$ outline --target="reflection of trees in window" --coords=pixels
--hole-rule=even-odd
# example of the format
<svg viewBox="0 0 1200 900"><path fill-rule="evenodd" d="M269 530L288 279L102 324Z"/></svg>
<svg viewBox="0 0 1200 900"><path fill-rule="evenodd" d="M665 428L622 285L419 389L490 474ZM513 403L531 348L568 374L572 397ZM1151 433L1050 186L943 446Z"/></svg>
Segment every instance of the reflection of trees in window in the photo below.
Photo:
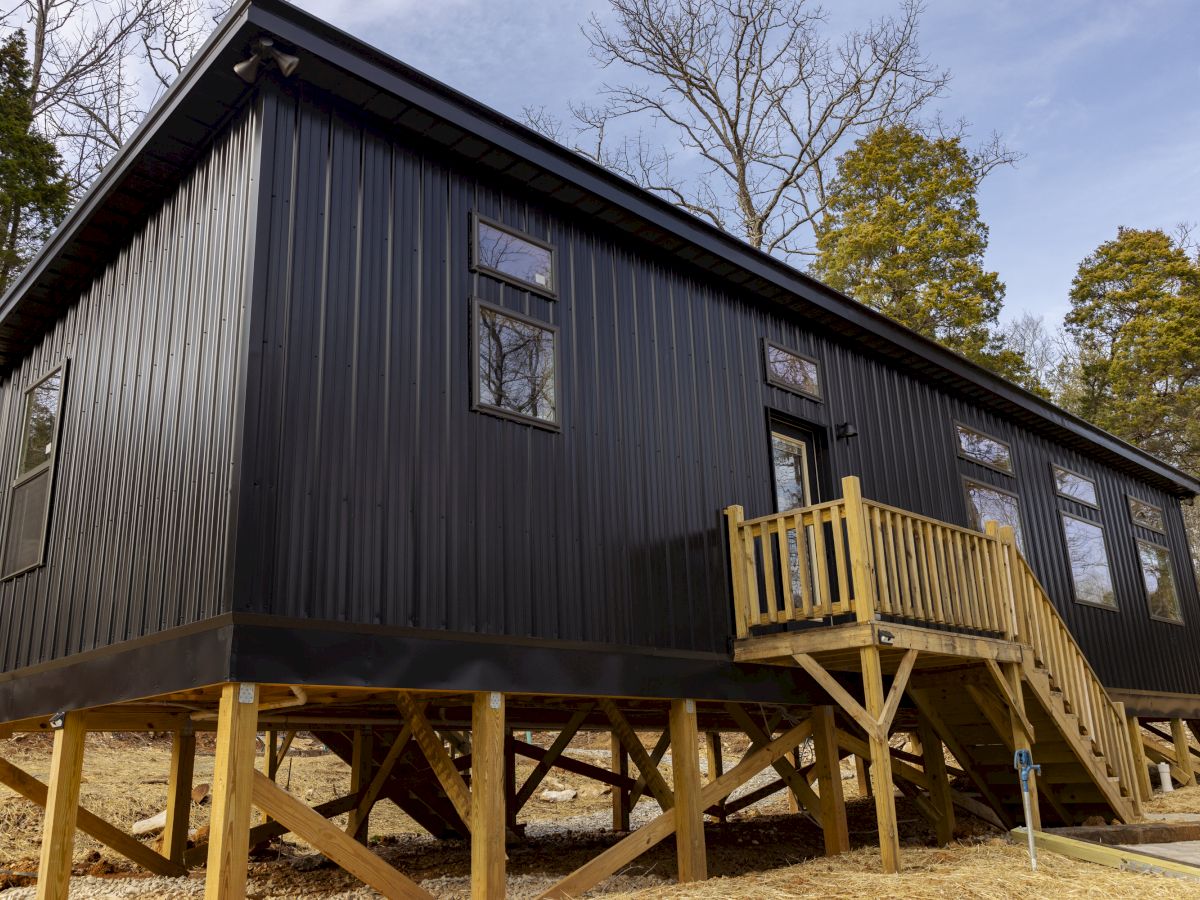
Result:
<svg viewBox="0 0 1200 900"><path fill-rule="evenodd" d="M987 521L996 521L1000 526L1012 526L1018 547L1023 551L1023 536L1021 525L1018 499L1013 495L969 480L966 484L972 527L982 531Z"/></svg>
<svg viewBox="0 0 1200 900"><path fill-rule="evenodd" d="M552 254L550 250L534 244L518 236L492 226L484 222L478 222L478 249L480 265L543 288L552 289Z"/></svg>
<svg viewBox="0 0 1200 900"><path fill-rule="evenodd" d="M1139 554L1151 615L1157 618L1182 623L1182 615L1176 588L1169 550L1165 547L1138 540Z"/></svg>
<svg viewBox="0 0 1200 900"><path fill-rule="evenodd" d="M1075 599L1080 602L1113 608L1117 606L1103 530L1099 525L1063 513L1062 517L1063 529L1075 591Z"/></svg>
<svg viewBox="0 0 1200 900"><path fill-rule="evenodd" d="M1165 534L1165 525L1162 510L1158 507L1133 497L1129 497L1128 502L1131 519L1136 525Z"/></svg>
<svg viewBox="0 0 1200 900"><path fill-rule="evenodd" d="M1002 442L963 425L956 426L961 454L969 458L1008 472L1013 471L1009 446Z"/></svg>
<svg viewBox="0 0 1200 900"><path fill-rule="evenodd" d="M1055 465L1052 468L1057 492L1062 495L1092 506L1098 506L1098 502L1095 482L1090 479Z"/></svg>
<svg viewBox="0 0 1200 900"><path fill-rule="evenodd" d="M27 393L26 399L25 418L18 476L26 474L46 463L52 455L61 384L61 373L57 372L45 379Z"/></svg>
<svg viewBox="0 0 1200 900"><path fill-rule="evenodd" d="M481 305L478 310L478 397L481 404L548 422L556 422L554 336L552 330L505 315Z"/></svg>
<svg viewBox="0 0 1200 900"><path fill-rule="evenodd" d="M817 362L794 354L768 343L766 347L769 381L779 386L787 387L815 397L820 397L820 386Z"/></svg>

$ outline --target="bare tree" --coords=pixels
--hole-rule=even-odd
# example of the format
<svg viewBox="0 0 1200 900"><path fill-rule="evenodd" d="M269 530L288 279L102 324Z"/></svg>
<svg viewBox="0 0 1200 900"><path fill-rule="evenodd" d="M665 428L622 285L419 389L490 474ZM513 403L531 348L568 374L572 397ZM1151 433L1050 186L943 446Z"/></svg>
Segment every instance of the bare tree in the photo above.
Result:
<svg viewBox="0 0 1200 900"><path fill-rule="evenodd" d="M616 20L610 27L594 15L583 31L600 66L628 70L641 83L606 83L600 105L571 107L577 150L724 229L741 234L751 245L769 252L810 253L810 232L825 210L827 181L836 153L850 140L880 125L908 120L943 91L948 79L920 53L917 38L921 7L917 0L903 0L897 13L834 40L826 35L826 13L809 0L610 0ZM673 167L676 157L640 135L615 142L610 136L617 120L643 116L677 134L683 150L703 163L686 178ZM543 110L527 110L527 121L559 139L566 129Z"/></svg>
<svg viewBox="0 0 1200 900"><path fill-rule="evenodd" d="M0 21L6 29L22 28L26 32L31 59L31 106L40 132L55 142L76 190L88 184L134 129L157 94L178 73L217 19L229 8L228 0L21 0ZM150 90L143 88L142 81L151 81Z"/></svg>

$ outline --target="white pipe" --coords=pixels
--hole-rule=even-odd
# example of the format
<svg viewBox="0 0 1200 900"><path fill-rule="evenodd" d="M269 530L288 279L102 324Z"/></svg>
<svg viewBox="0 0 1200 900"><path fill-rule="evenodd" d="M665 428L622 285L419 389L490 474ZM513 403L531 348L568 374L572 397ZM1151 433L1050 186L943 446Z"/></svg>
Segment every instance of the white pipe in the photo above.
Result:
<svg viewBox="0 0 1200 900"><path fill-rule="evenodd" d="M1166 761L1158 762L1158 770L1162 791L1165 793L1174 791L1173 783L1170 772L1170 765Z"/></svg>

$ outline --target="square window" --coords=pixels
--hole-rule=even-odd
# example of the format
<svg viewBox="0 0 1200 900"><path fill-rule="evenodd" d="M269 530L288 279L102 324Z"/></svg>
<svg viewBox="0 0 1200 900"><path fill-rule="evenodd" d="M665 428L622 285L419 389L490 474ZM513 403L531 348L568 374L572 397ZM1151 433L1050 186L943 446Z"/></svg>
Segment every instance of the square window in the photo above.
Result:
<svg viewBox="0 0 1200 900"><path fill-rule="evenodd" d="M1150 530L1165 534L1165 524L1162 509L1147 502L1134 497L1130 496L1128 502L1130 517L1134 524Z"/></svg>
<svg viewBox="0 0 1200 900"><path fill-rule="evenodd" d="M1057 493L1062 496L1090 506L1098 508L1098 497L1095 481L1057 465L1051 465Z"/></svg>
<svg viewBox="0 0 1200 900"><path fill-rule="evenodd" d="M1152 618L1183 625L1183 619L1175 582L1170 552L1168 548L1138 539L1137 544L1149 609Z"/></svg>
<svg viewBox="0 0 1200 900"><path fill-rule="evenodd" d="M1062 512L1062 524L1074 589L1074 599L1080 603L1116 609L1117 605L1103 528L1095 523Z"/></svg>
<svg viewBox="0 0 1200 900"><path fill-rule="evenodd" d="M475 301L473 318L474 398L475 408L547 427L557 428L559 420L557 402L557 328L479 301Z"/></svg>
<svg viewBox="0 0 1200 900"><path fill-rule="evenodd" d="M774 386L814 399L821 399L821 389L818 362L814 359L787 350L767 340L764 344L767 381Z"/></svg>
<svg viewBox="0 0 1200 900"><path fill-rule="evenodd" d="M1006 443L968 426L956 423L956 434L960 456L1006 474L1013 474L1013 467L1010 446Z"/></svg>
<svg viewBox="0 0 1200 900"><path fill-rule="evenodd" d="M995 521L1001 526L1012 526L1017 546L1023 551L1023 537L1018 498L1013 494L972 480L963 480L968 502L968 511L971 527L983 531L988 521Z"/></svg>
<svg viewBox="0 0 1200 900"><path fill-rule="evenodd" d="M553 298L556 292L554 254L553 246L476 214L473 217L473 265L475 269L521 287L526 288Z"/></svg>

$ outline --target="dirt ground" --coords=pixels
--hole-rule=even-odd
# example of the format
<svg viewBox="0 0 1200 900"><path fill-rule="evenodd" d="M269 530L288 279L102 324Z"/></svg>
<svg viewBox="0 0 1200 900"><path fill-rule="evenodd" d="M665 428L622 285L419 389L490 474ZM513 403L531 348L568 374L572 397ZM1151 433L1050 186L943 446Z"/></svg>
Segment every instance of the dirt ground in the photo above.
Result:
<svg viewBox="0 0 1200 900"><path fill-rule="evenodd" d="M669 838L593 892L611 897L665 898L816 897L832 898L929 897L1200 897L1200 884L1116 871L1043 853L1038 874L1030 874L1025 851L979 820L962 815L955 845L939 850L924 820L907 800L897 796L905 873L884 877L879 866L873 802L860 796L849 764L843 770L853 852L835 859L823 859L821 831L803 816L791 815L783 792L733 816L728 823L706 825L710 881L690 886L675 885L674 844ZM602 785L555 769L522 812L526 840L509 846L509 896L534 896L620 838L611 831L611 797ZM81 791L83 805L123 829L164 809L169 748L167 739L135 735L89 735ZM438 841L428 836L392 804L383 800L372 815L370 833L373 849L439 898L469 897L470 846L464 841ZM252 862L249 895L262 900L287 897L341 898L378 896L292 836L273 843ZM73 897L202 897L203 869L187 879L149 879L85 835L77 835ZM40 809L0 786L0 895L5 900L32 898L41 823ZM279 783L312 805L349 792L349 769L314 740L301 736L279 772ZM19 736L0 743L0 756L44 780L49 766L49 740L43 736ZM1200 813L1200 787L1157 798L1148 812ZM584 736L571 746L571 756L608 767L608 735ZM210 782L213 763L211 742L201 739L196 766L195 783ZM576 790L575 799L551 803L539 797L545 788ZM656 804L644 799L634 811L634 826L658 814ZM192 827L205 826L210 806L193 803ZM530 773L533 763L518 760L518 784ZM746 792L775 778L771 772L741 789ZM732 767L741 748L732 745L726 750ZM554 736L533 734L534 742L545 746Z"/></svg>

